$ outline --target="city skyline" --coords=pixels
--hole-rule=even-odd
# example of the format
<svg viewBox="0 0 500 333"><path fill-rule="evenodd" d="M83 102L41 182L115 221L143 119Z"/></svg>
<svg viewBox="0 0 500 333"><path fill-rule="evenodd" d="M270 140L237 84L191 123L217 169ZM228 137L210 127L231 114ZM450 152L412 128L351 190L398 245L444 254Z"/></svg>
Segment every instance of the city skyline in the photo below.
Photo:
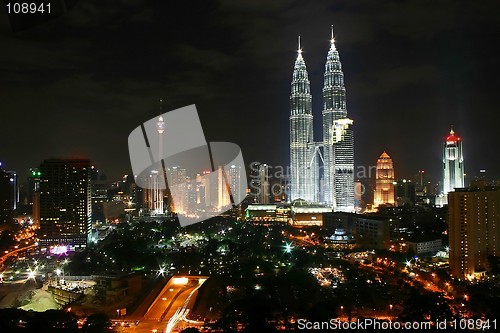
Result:
<svg viewBox="0 0 500 333"><path fill-rule="evenodd" d="M294 0L226 0L179 2L152 0L81 1L73 0L46 1L42 4L6 2L0 8L0 325L4 331L163 333L331 331L337 329L372 331L496 330L500 308L500 156L496 152L499 97L497 86L500 58L494 44L500 34L499 1Z"/></svg>
<svg viewBox="0 0 500 333"><path fill-rule="evenodd" d="M487 154L486 147L495 140L496 98L494 81L497 59L490 42L500 27L492 14L498 4L492 2L487 6L464 2L456 6L437 4L432 11L417 3L401 6L389 2L329 3L305 4L285 1L274 5L244 3L237 5L222 1L216 4L203 4L191 11L179 3L168 11L168 21L156 14L166 5L147 2L104 10L94 17L88 17L79 3L65 17L14 34L2 29L1 41L6 47L1 57L3 90L0 105L5 121L0 135L4 145L1 158L6 169L18 171L21 182L28 169L51 157L87 157L113 180L130 170L125 137L134 127L158 113L157 102L159 96L165 98L165 109L197 103L209 140L223 139L238 143L250 161L259 161L274 165L288 165L287 133L289 70L293 63L296 35L303 36L313 96L320 96L325 54L328 50L328 28L335 24L349 93L349 109L356 126L356 165L371 165L378 152L388 148L398 163L398 174L407 179L423 169L435 180L441 179L440 167L442 132L451 125L468 141L465 151L467 180L483 168L491 178L499 178L498 156ZM225 122L204 121L215 114L217 119L227 119L237 114L240 120L228 127ZM203 31L182 20L187 17L199 20L204 27ZM316 117L320 116L322 100L315 98L312 107ZM315 13L318 19L313 22L301 18ZM314 130L319 137L322 124L316 123ZM248 90L255 94L249 103L240 103L248 100ZM263 13L276 16L273 20L264 19ZM258 123L260 137L252 132ZM392 131L381 131L382 125L390 127ZM148 32L145 39L139 30ZM219 41L223 32L227 40ZM243 19L244 10L251 14ZM478 14L469 19L470 11ZM85 5L95 9L91 1ZM84 42L73 43L75 37ZM477 121L487 117L492 121Z"/></svg>

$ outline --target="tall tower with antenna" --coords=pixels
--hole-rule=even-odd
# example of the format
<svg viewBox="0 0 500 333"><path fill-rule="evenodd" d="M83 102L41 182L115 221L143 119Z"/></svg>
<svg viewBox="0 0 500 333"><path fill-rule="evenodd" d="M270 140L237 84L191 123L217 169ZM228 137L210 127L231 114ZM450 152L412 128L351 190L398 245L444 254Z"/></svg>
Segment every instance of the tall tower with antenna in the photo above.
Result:
<svg viewBox="0 0 500 333"><path fill-rule="evenodd" d="M161 180L164 174L162 166L162 163L157 163L158 167L151 171L150 179L152 184L149 197L150 197L149 204L150 211L154 214L161 215L165 213L164 208L164 191ZM165 129L165 125L164 120L162 116L163 104L163 100L164 99L160 98L160 115L157 122L156 127L159 142L158 147L159 147L158 156L161 158L163 155L163 134Z"/></svg>
<svg viewBox="0 0 500 333"><path fill-rule="evenodd" d="M346 103L346 91L344 83L344 76L340 59L335 43L333 25L331 26L331 33L330 48L327 55L324 76L323 99L323 109L322 113L323 121L323 134L324 158L323 179L324 183L323 190L323 201L332 206L335 211L354 212L354 140L352 128L353 121L348 118Z"/></svg>
<svg viewBox="0 0 500 333"><path fill-rule="evenodd" d="M463 188L465 184L464 177L463 153L462 148L462 138L456 134L452 127L449 134L446 138L443 149L443 194L445 195L457 188Z"/></svg>
<svg viewBox="0 0 500 333"><path fill-rule="evenodd" d="M310 202L318 202L317 196L319 183L316 160L314 156L315 149L313 131L312 97L310 91L310 83L306 66L302 53L300 36L298 36L298 44L297 57L295 63L292 77L291 88L290 105L291 111L289 119L290 123L290 167L291 189L290 200L303 199Z"/></svg>

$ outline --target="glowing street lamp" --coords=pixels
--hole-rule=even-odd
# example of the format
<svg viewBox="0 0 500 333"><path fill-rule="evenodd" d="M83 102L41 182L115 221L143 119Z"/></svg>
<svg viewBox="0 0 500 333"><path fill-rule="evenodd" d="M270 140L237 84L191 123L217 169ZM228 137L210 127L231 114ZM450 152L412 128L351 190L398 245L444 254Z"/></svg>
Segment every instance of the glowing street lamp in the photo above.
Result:
<svg viewBox="0 0 500 333"><path fill-rule="evenodd" d="M285 248L285 253L291 253L293 249L293 248L292 244L288 243L286 243Z"/></svg>
<svg viewBox="0 0 500 333"><path fill-rule="evenodd" d="M28 279L34 279L36 274L35 271L29 271L28 274Z"/></svg>

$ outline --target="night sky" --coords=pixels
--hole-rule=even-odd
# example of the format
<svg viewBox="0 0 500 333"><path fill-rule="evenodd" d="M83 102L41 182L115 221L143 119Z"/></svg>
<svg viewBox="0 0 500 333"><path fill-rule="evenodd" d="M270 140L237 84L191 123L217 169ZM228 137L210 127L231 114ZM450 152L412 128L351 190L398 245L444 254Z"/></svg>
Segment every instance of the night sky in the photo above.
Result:
<svg viewBox="0 0 500 333"><path fill-rule="evenodd" d="M287 165L289 158L289 93L298 35L302 35L302 45L312 87L316 139L320 141L323 76L330 35L330 25L335 24L336 42L345 75L348 114L354 120L356 165L373 165L384 149L393 157L397 177L411 177L423 168L436 180L441 176L442 144L451 124L463 139L466 171L470 177L484 167L491 178L500 178L499 132L500 24L500 2L496 0L474 1L389 1L383 0L303 1L281 0L157 1L124 0L104 1L79 1L66 15L32 28L11 32L1 8L0 64L0 158L5 168L22 173L49 157L87 157L112 180L130 172L127 142L128 134L143 122L159 114L158 98L165 98L164 111L196 103L208 141L230 141L241 146L247 164L257 160L273 165Z"/></svg>

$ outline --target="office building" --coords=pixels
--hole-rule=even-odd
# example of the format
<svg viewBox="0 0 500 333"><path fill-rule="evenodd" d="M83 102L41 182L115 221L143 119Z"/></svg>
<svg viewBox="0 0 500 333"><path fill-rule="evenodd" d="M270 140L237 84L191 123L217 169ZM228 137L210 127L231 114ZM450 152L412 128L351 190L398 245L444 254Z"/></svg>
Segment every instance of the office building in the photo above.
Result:
<svg viewBox="0 0 500 333"><path fill-rule="evenodd" d="M443 194L445 195L457 188L462 188L465 186L464 175L464 162L462 146L462 139L451 128L451 130L445 141L443 151Z"/></svg>
<svg viewBox="0 0 500 333"><path fill-rule="evenodd" d="M324 159L323 176L324 188L323 195L323 199L327 204L332 205L335 211L348 212L353 212L355 207L354 178L354 140L352 127L353 121L348 118L346 103L346 91L344 83L344 77L340 60L339 54L336 48L332 26L332 34L325 68L323 94L323 109L322 113L323 121L323 155Z"/></svg>
<svg viewBox="0 0 500 333"><path fill-rule="evenodd" d="M47 159L40 166L40 224L39 235L41 247L49 247L55 245L64 245L74 248L86 247L91 231L91 198L90 161L82 159Z"/></svg>
<svg viewBox="0 0 500 333"><path fill-rule="evenodd" d="M0 163L0 223L4 223L11 222L14 216L14 212L17 208L19 191L18 192L17 172L4 170L2 167L2 163Z"/></svg>
<svg viewBox="0 0 500 333"><path fill-rule="evenodd" d="M313 127L312 98L310 91L310 84L306 65L302 53L299 36L299 46L292 77L290 103L291 113L289 118L290 124L290 167L291 189L291 200L300 199L310 202L318 202L319 172L318 162L315 155L316 149L314 142Z"/></svg>
<svg viewBox="0 0 500 333"><path fill-rule="evenodd" d="M347 117L346 100L346 93L343 74L339 56L333 36L333 27L332 35L326 61L324 76L322 117L323 122L322 141L314 142L313 124L312 99L307 71L300 47L300 38L298 53L294 68L291 92L290 141L290 181L291 193L288 201L303 200L312 203L325 203L330 206L336 211L351 212L355 211L354 166L354 142L352 126L354 122Z"/></svg>
<svg viewBox="0 0 500 333"><path fill-rule="evenodd" d="M416 188L414 183L409 180L405 179L401 179L396 182L395 188L396 202L398 206L406 206L404 205L414 206L416 202Z"/></svg>
<svg viewBox="0 0 500 333"><path fill-rule="evenodd" d="M261 164L259 167L259 201L257 201L261 204L268 204L271 202L270 187L270 183L269 166L266 164Z"/></svg>
<svg viewBox="0 0 500 333"><path fill-rule="evenodd" d="M389 155L384 151L380 156L377 162L376 175L376 181L374 193L374 207L384 206L388 205L393 206L395 205L395 201L394 180L395 179L393 162Z"/></svg>

